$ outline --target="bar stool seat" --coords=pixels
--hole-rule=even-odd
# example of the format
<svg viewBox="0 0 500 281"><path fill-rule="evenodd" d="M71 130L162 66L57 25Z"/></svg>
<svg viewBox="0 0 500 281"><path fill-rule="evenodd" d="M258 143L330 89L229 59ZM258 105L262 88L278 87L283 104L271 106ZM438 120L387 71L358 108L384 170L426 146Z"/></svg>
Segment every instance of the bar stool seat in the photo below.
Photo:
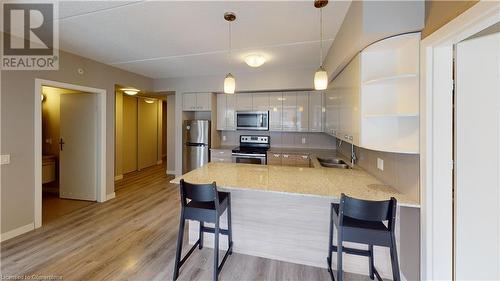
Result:
<svg viewBox="0 0 500 281"><path fill-rule="evenodd" d="M181 267L196 248L203 249L204 233L214 233L214 259L213 280L217 281L219 275L228 256L232 254L232 247L233 243L232 238L231 209L231 197L229 192L218 192L215 181L211 184L194 184L188 183L181 179L180 184L181 206L181 210L178 236L173 278L174 281L178 278ZM199 221L199 238L182 259L181 256L185 224L185 220L194 220ZM228 248L219 266L219 234L228 235ZM225 211L227 215L228 229L220 229L220 217ZM214 223L214 227L205 227L204 222Z"/></svg>
<svg viewBox="0 0 500 281"><path fill-rule="evenodd" d="M374 265L374 258L373 245L378 246L389 247L391 256L391 262L394 281L400 281L399 263L396 246L395 231L396 212L397 202L395 198L385 201L370 201L351 198L342 193L340 203L341 204L331 203L329 243L327 262L328 270L332 280L335 280L332 268L332 252L337 252L337 281L343 281L342 258L342 253L364 256L369 258L369 274L372 281L376 276L379 281L383 281L376 269ZM368 250L356 249L343 246L343 242L351 242L364 244L368 244ZM337 245L333 245L333 238L334 226L337 231ZM383 223L387 221L387 225Z"/></svg>

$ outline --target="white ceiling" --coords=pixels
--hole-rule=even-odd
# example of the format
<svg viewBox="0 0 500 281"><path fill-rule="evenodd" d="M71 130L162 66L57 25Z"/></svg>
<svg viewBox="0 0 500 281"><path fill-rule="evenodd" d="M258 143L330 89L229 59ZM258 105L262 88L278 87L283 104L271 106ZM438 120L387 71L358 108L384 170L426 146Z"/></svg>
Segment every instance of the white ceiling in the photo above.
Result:
<svg viewBox="0 0 500 281"><path fill-rule="evenodd" d="M224 1L212 2L205 1L193 2L139 1L133 2L111 1L104 2L98 1L76 2L60 2L59 9L60 48L64 50L127 70L153 78L164 78L223 74L228 72L239 73L254 71L285 71L289 69L312 69L319 66L319 11L313 7L313 1ZM350 3L343 1L331 1L323 10L324 26L324 54L328 50L344 18ZM268 63L257 69L249 68L243 61L244 54L260 52L268 58ZM228 24L222 17L225 11L234 11L238 17L232 26L232 40L233 50L230 62L228 54Z"/></svg>

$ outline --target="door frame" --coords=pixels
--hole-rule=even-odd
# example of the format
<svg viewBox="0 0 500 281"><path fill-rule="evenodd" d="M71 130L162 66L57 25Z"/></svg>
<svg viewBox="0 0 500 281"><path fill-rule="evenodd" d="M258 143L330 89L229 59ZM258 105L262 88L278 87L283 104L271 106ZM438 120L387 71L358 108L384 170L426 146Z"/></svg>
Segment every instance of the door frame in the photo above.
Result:
<svg viewBox="0 0 500 281"><path fill-rule="evenodd" d="M452 194L453 162L453 122L452 105L453 83L453 51L454 45L500 21L500 3L484 1L480 1L462 14L421 41L420 122L420 146L421 220L421 280L453 280L453 224Z"/></svg>
<svg viewBox="0 0 500 281"><path fill-rule="evenodd" d="M98 99L97 104L97 133L98 137L97 146L97 161L98 165L97 170L97 202L102 202L106 201L106 162L107 164L106 150L106 90L61 82L35 78L34 105L34 142L35 160L34 171L35 177L34 200L34 224L35 228L41 227L42 223L42 104L40 100L42 93L42 86L46 86L62 88L90 93L97 94Z"/></svg>

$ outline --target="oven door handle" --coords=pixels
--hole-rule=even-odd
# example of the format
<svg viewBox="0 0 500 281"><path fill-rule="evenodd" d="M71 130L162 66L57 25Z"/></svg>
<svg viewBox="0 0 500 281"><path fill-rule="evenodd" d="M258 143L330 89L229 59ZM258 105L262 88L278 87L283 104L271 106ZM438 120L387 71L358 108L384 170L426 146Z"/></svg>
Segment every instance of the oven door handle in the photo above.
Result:
<svg viewBox="0 0 500 281"><path fill-rule="evenodd" d="M249 158L260 159L266 157L265 155L246 154L238 153L233 153L232 156L233 158L242 157Z"/></svg>

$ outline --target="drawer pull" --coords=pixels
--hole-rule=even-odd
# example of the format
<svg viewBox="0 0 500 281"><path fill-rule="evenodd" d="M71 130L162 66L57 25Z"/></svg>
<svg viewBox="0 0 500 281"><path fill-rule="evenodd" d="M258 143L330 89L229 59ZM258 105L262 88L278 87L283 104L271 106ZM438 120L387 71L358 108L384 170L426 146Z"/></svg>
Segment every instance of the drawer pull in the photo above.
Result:
<svg viewBox="0 0 500 281"><path fill-rule="evenodd" d="M280 156L279 154L274 154L273 156L277 158L281 157Z"/></svg>
<svg viewBox="0 0 500 281"><path fill-rule="evenodd" d="M288 158L290 156L286 154L283 155L284 158Z"/></svg>
<svg viewBox="0 0 500 281"><path fill-rule="evenodd" d="M308 160L308 156L304 155L303 154L302 159L306 160L307 158Z"/></svg>

